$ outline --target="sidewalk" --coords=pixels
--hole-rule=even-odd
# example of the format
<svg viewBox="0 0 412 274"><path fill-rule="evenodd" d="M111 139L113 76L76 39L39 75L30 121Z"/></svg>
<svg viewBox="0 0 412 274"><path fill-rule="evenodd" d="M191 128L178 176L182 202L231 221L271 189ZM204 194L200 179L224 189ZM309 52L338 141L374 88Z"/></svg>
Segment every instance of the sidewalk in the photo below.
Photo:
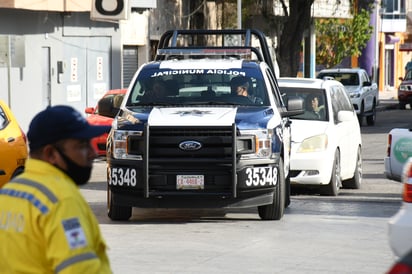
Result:
<svg viewBox="0 0 412 274"><path fill-rule="evenodd" d="M394 109L398 108L397 91L398 90L394 89L392 90L388 90L380 91L379 94L379 103L377 107L377 109L378 111L386 109Z"/></svg>
<svg viewBox="0 0 412 274"><path fill-rule="evenodd" d="M380 91L379 94L379 99L382 100L397 100L397 90L395 89L385 89L384 91Z"/></svg>

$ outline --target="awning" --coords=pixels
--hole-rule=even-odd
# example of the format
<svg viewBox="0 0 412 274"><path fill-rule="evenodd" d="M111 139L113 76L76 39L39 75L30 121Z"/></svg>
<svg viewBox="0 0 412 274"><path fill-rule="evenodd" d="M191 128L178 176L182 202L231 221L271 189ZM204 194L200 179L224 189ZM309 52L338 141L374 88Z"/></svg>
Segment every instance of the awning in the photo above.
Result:
<svg viewBox="0 0 412 274"><path fill-rule="evenodd" d="M386 35L385 36L385 43L388 44L394 44L400 41L400 38L394 35L390 35L388 34Z"/></svg>

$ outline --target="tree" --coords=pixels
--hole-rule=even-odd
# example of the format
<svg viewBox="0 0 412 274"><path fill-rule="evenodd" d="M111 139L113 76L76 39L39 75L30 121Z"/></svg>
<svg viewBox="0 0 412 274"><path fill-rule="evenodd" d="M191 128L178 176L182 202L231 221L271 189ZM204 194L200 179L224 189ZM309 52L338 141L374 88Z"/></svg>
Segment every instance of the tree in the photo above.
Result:
<svg viewBox="0 0 412 274"><path fill-rule="evenodd" d="M284 0L278 0L280 1L285 15L282 21L283 28L282 29L276 54L277 59L280 70L280 76L290 76L295 77L298 71L300 60L301 47L304 31L310 26L311 18L311 7L314 1L315 0L289 0L289 13Z"/></svg>
<svg viewBox="0 0 412 274"><path fill-rule="evenodd" d="M316 42L317 48L316 63L324 65L328 68L341 63L344 58L352 56L358 57L369 40L373 31L373 27L369 25L370 13L367 9L361 9L359 12L355 13L352 19L347 19L345 20L333 18L318 20L316 22Z"/></svg>
<svg viewBox="0 0 412 274"><path fill-rule="evenodd" d="M311 25L313 19L311 16L311 8L315 0L242 0L242 23L244 27L253 27L255 21L266 22L258 27L271 37L277 37L277 42L276 57L280 70L280 76L287 76L296 77L300 63L300 55L302 48L302 41L305 33ZM340 39L346 39L345 42L335 43L342 40L329 40L331 44L343 44L345 51L338 49L339 53L333 52L334 55L347 57L353 55L358 56L361 50L366 44L370 37L369 14L371 7L375 0L351 0L351 6L356 1L360 11L358 17L353 8L354 19L349 21L345 26L346 34L338 29ZM274 15L270 10L276 2L280 3L283 11L283 15ZM228 18L234 15L233 8L227 10L223 17ZM235 5L238 0L217 0ZM322 45L325 50L330 52L335 51L330 46Z"/></svg>

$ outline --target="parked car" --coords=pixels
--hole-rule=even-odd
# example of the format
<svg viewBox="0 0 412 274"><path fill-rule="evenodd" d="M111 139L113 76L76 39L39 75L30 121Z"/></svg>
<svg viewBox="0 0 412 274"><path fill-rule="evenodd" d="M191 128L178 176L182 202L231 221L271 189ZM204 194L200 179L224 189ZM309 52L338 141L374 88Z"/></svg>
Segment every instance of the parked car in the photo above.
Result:
<svg viewBox="0 0 412 274"><path fill-rule="evenodd" d="M28 156L28 149L26 136L19 125L15 117L8 106L4 101L0 100L0 188L13 177L23 172L25 163Z"/></svg>
<svg viewBox="0 0 412 274"><path fill-rule="evenodd" d="M320 194L338 196L339 188L344 187L357 189L361 186L362 177L361 134L357 116L351 104L344 87L339 81L331 80L300 78L280 78L278 82L282 93L288 100L292 98L300 98L305 101L305 112L291 117L292 140L290 166L290 179L291 185L297 185L320 186ZM319 115L313 114L312 106L317 104L318 103Z"/></svg>
<svg viewBox="0 0 412 274"><path fill-rule="evenodd" d="M360 68L337 68L335 69L324 69L319 72L317 78L331 77L336 80L341 82L345 87L352 104L358 116L359 123L362 127L363 121L363 117L366 117L366 121L368 126L374 125L376 120L376 107L379 101L379 92L377 84L372 82L369 76L365 70Z"/></svg>
<svg viewBox="0 0 412 274"><path fill-rule="evenodd" d="M402 192L402 205L397 213L392 217L390 219L388 223L388 230L389 240L390 246L395 255L399 257L403 257L408 252L412 249L412 179L412 158L409 158L407 162L405 163L402 174L403 191Z"/></svg>
<svg viewBox="0 0 412 274"><path fill-rule="evenodd" d="M90 115L86 118L89 123L95 125L112 125L113 118L108 117L100 115L98 110L98 106L94 107L88 107L85 109L85 113ZM92 139L91 143L98 155L99 156L106 156L106 142L108 134L104 134ZM114 89L106 92L102 98L111 98L119 106L127 90L128 89Z"/></svg>
<svg viewBox="0 0 412 274"><path fill-rule="evenodd" d="M408 128L392 128L388 135L387 142L386 156L384 159L384 164L385 168L384 173L387 178L396 181L400 182L401 180L402 172L404 164L407 162L408 158L412 156L412 129Z"/></svg>
<svg viewBox="0 0 412 274"><path fill-rule="evenodd" d="M398 96L399 108L401 109L405 109L407 104L409 104L412 109L412 69L409 70L407 70L404 78L400 78L401 82L398 89Z"/></svg>

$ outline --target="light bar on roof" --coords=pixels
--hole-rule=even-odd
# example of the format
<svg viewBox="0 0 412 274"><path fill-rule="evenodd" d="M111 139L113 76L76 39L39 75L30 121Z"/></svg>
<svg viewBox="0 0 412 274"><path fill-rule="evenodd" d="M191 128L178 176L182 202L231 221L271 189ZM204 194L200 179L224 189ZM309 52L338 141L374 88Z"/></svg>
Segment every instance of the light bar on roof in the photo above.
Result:
<svg viewBox="0 0 412 274"><path fill-rule="evenodd" d="M198 49L194 48L167 48L163 49L158 49L157 52L158 55L190 55L194 56L199 55L217 55L226 56L224 55L233 56L233 55L240 56L247 56L251 54L251 49L247 48L202 48Z"/></svg>

